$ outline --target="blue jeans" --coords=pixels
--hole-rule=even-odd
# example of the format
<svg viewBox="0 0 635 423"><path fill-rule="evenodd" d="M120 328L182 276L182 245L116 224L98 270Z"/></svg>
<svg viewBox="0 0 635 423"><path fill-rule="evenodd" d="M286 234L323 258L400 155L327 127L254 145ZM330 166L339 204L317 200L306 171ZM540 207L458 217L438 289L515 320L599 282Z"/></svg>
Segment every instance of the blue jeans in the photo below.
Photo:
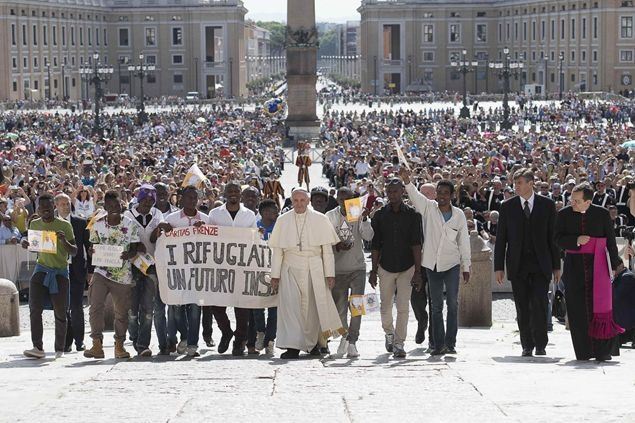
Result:
<svg viewBox="0 0 635 423"><path fill-rule="evenodd" d="M188 305L177 306L180 310L175 315L177 327L184 326L186 330L187 343L188 347L197 347L198 345L200 328L201 314L201 307L195 304L186 304Z"/></svg>
<svg viewBox="0 0 635 423"><path fill-rule="evenodd" d="M128 329L130 337L134 347L137 351L141 351L149 347L150 343L154 308L154 299L156 295L157 287L156 276L147 276L140 272L133 270L135 282L135 286L132 290L131 306L128 315Z"/></svg>
<svg viewBox="0 0 635 423"><path fill-rule="evenodd" d="M274 341L276 337L277 321L277 307L267 308L267 318L265 321L265 313L264 309L256 309L250 310L250 315L247 346L251 347L255 346L257 332L265 332L264 344L266 347L269 341Z"/></svg>
<svg viewBox="0 0 635 423"><path fill-rule="evenodd" d="M174 346L178 343L177 332L178 331L180 335L180 340L185 340L187 337L187 322L185 317L180 317L178 316L184 313L183 308L185 306L175 305L169 305L167 313L167 346ZM161 304L165 306L162 301Z"/></svg>
<svg viewBox="0 0 635 423"><path fill-rule="evenodd" d="M455 347L458 328L458 297L460 277L460 265L457 265L443 272L439 272L427 269L428 280L431 302L431 313L432 317L431 322L433 330L434 346L436 350L440 350L444 347L451 348ZM445 330L443 317L444 297L444 287L445 287L447 298L447 331Z"/></svg>

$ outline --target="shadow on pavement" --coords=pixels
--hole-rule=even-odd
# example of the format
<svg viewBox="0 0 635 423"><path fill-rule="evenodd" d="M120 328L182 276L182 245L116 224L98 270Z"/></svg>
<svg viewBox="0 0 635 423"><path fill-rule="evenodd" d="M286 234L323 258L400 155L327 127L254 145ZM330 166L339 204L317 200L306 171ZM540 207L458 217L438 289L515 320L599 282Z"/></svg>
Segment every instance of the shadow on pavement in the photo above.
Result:
<svg viewBox="0 0 635 423"><path fill-rule="evenodd" d="M113 366L117 364L132 361L132 359L117 359L110 357L112 358L98 359L87 358L84 360L70 363L65 367L76 368L96 366Z"/></svg>
<svg viewBox="0 0 635 423"><path fill-rule="evenodd" d="M343 358L332 358L334 359L323 360L322 363L325 367L351 367L354 363L358 362L359 364L360 360L359 358L349 359L345 359L345 361L341 362L335 362L335 360L343 360ZM360 366L354 366L357 367L366 367L362 365Z"/></svg>
<svg viewBox="0 0 635 423"><path fill-rule="evenodd" d="M499 363L506 363L529 364L527 363L536 364L555 364L560 362L565 357L538 357L534 356L530 357L512 356L505 356L503 357L492 357L492 360Z"/></svg>
<svg viewBox="0 0 635 423"><path fill-rule="evenodd" d="M408 355L411 356L415 356L415 357L428 355L429 354L425 352L427 348L421 347L417 348L416 348L408 352Z"/></svg>
<svg viewBox="0 0 635 423"><path fill-rule="evenodd" d="M11 361L0 362L0 369L25 368L34 368L43 367L53 363L56 361L54 357L48 357L41 359L34 359L25 357L21 355L14 354L9 356L13 358Z"/></svg>
<svg viewBox="0 0 635 423"><path fill-rule="evenodd" d="M608 367L617 366L621 364L617 361L606 361L602 362L594 360L572 360L558 365L563 366L572 367L578 369L592 369L605 366L610 366Z"/></svg>

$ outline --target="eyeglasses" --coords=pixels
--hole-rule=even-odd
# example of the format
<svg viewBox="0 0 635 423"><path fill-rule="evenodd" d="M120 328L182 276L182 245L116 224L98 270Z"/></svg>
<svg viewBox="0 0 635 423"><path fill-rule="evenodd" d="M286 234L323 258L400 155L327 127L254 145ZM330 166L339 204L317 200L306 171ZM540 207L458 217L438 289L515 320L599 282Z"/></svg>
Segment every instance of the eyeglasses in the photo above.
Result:
<svg viewBox="0 0 635 423"><path fill-rule="evenodd" d="M386 183L386 185L403 185L403 182L398 178L390 178Z"/></svg>

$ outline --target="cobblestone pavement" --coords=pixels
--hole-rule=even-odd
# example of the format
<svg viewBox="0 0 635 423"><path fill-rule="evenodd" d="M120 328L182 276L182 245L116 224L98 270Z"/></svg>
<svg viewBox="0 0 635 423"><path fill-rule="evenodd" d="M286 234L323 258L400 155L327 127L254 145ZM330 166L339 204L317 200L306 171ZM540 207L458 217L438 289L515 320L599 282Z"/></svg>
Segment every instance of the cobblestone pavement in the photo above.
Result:
<svg viewBox="0 0 635 423"><path fill-rule="evenodd" d="M395 359L386 352L379 313L363 317L358 348L361 354L359 359L333 357L285 362L276 357L265 356L238 358L218 354L215 349L201 348L202 357L194 359L174 356L115 360L113 356L113 340L108 332L105 339L106 360L89 360L74 351L55 361L52 355L53 334L50 312L46 312L45 349L49 352L44 360L26 360L20 353L31 346L26 305L21 306L23 333L18 337L0 339L0 390L4 407L0 422L142 422L257 421L295 422L317 420L325 422L544 422L635 422L635 350L623 349L621 358L605 363L575 361L569 334L562 325L556 323L545 357L522 358L511 297L496 295L493 309L494 323L491 328L460 328L456 356L432 357L412 341L417 326L411 313L406 359ZM335 352L338 340L329 345ZM213 335L218 343L219 333L217 329ZM157 351L154 338L151 347Z"/></svg>
<svg viewBox="0 0 635 423"><path fill-rule="evenodd" d="M635 394L635 350L624 349L617 361L607 363L575 362L568 332L559 323L551 334L547 358L521 358L519 341L514 321L496 321L491 329L460 328L456 356L431 357L411 340L417 327L411 312L406 360L397 360L385 352L379 313L364 316L358 347L362 356L355 360L343 358L305 359L288 363L272 357L234 358L203 346L201 358L191 359L175 356L113 360L113 339L107 333L105 340L106 360L89 360L74 351L55 361L52 356L53 329L45 328L45 349L49 352L45 360L28 360L20 352L30 346L30 333L26 330L18 337L0 339L0 388L5 406L0 421L24 422L46 419L53 421L84 422L134 421L139 422L188 422L206 419L239 419L287 422L309 419L338 422L357 422L397 420L405 422L547 421L635 421L632 398ZM331 351L337 350L338 340L330 343ZM218 343L219 331L213 334ZM157 350L154 338L151 347Z"/></svg>

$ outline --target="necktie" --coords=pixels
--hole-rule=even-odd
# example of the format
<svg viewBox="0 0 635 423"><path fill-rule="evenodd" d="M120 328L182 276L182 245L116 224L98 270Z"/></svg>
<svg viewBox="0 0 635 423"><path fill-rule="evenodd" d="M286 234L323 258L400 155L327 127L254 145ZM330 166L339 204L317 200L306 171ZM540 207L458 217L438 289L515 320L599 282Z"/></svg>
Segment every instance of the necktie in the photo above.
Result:
<svg viewBox="0 0 635 423"><path fill-rule="evenodd" d="M529 204L527 200L525 200L524 207L524 213L526 217L526 218L530 218L531 212L530 207L529 209Z"/></svg>

